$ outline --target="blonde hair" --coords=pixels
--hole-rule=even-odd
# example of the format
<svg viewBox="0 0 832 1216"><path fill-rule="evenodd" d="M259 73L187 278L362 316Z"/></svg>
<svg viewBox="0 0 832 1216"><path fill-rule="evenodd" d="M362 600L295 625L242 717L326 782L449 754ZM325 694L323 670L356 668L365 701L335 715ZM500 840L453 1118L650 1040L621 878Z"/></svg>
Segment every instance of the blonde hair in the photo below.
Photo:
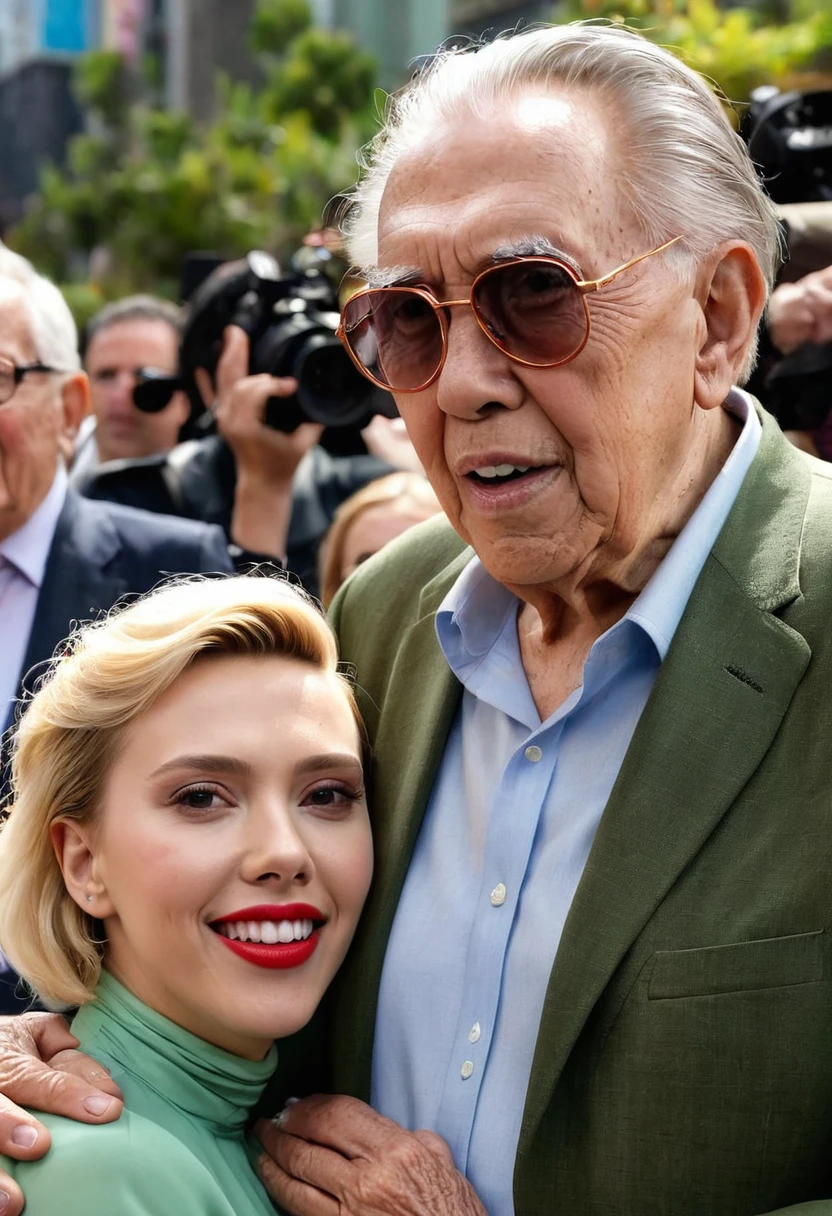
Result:
<svg viewBox="0 0 832 1216"><path fill-rule="evenodd" d="M344 501L334 514L332 524L321 545L319 553L319 579L323 604L327 609L342 583L343 556L348 532L360 515L371 508L388 505L397 510L409 505L430 509L433 514L440 512L441 507L430 484L422 474L410 471L399 471L371 482Z"/></svg>
<svg viewBox="0 0 832 1216"><path fill-rule="evenodd" d="M763 189L745 145L734 130L708 81L670 52L626 27L576 22L517 33L477 47L444 50L390 102L383 127L362 155L363 176L350 199L342 224L348 255L359 269L376 263L379 211L388 179L397 161L438 129L463 123L467 115L491 115L525 93L553 86L583 91L614 106L622 192L641 225L648 245L656 245L680 233L685 241L664 255L686 275L726 239L748 241L771 289L785 248L775 208ZM749 375L755 359L756 340L747 353L743 375Z"/></svg>
<svg viewBox="0 0 832 1216"><path fill-rule="evenodd" d="M88 823L98 812L103 785L130 724L145 712L193 663L219 656L279 656L311 664L342 682L358 724L363 748L366 741L350 685L339 673L335 639L315 603L306 594L282 580L253 576L193 579L168 584L74 633L31 701L16 730L12 768L12 806L0 836L0 947L34 990L50 1002L79 1005L94 998L104 951L96 921L76 904L68 892L50 838L50 826L61 819Z"/></svg>

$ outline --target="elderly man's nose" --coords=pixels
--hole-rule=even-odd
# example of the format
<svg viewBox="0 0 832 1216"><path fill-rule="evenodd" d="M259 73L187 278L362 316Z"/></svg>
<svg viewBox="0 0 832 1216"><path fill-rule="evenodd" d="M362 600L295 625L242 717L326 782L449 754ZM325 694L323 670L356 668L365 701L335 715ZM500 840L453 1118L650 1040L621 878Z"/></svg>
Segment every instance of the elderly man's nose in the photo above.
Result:
<svg viewBox="0 0 832 1216"><path fill-rule="evenodd" d="M480 417L485 413L499 408L512 409L518 407L522 399L522 388L513 373L510 360L486 337L472 313L465 317L459 309L459 315L453 316L449 325L446 358L437 383L436 393L438 406L445 413L462 417Z"/></svg>

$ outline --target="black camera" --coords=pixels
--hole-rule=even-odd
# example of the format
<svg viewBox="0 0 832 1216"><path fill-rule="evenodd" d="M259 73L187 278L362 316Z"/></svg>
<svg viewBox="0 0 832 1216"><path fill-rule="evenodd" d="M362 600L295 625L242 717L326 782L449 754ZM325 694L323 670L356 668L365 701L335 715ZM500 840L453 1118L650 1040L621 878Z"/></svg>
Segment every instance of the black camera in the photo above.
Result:
<svg viewBox="0 0 832 1216"><path fill-rule="evenodd" d="M290 432L307 420L332 428L363 428L377 412L395 417L396 409L389 394L377 389L358 372L335 333L339 319L337 291L322 268L322 259L330 256L326 250L306 248L297 253L287 274L269 253L254 250L243 259L218 265L192 296L181 344L179 374L173 378L146 368L133 392L136 406L145 412L157 412L166 406L175 390L186 390L192 403L192 417L204 413L204 404L196 386L195 369L204 368L213 379L222 349L225 328L231 324L241 327L250 337L250 374L264 373L297 379L298 391L290 398L270 398L264 422L275 429Z"/></svg>
<svg viewBox="0 0 832 1216"><path fill-rule="evenodd" d="M778 204L832 200L832 90L781 93L775 86L762 86L752 92L749 109L740 132L746 138L750 155L755 162L772 199Z"/></svg>

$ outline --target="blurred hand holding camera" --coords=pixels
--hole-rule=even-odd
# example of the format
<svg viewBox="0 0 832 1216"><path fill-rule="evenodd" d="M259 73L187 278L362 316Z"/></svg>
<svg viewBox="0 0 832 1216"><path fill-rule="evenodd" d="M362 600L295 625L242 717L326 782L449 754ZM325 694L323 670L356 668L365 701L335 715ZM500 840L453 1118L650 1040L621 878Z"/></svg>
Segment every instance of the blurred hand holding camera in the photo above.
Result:
<svg viewBox="0 0 832 1216"><path fill-rule="evenodd" d="M292 483L297 467L304 456L319 440L324 428L320 424L306 422L289 433L269 427L265 421L267 403L274 398L291 398L297 391L297 381L289 377L277 377L264 373L249 375L249 338L241 328L231 325L226 328L222 354L217 365L215 391L207 372L198 368L196 375L201 393L206 400L213 398L212 411L218 432L233 452L237 467L237 478L231 532L233 541L244 549L284 558L291 505Z"/></svg>
<svg viewBox="0 0 832 1216"><path fill-rule="evenodd" d="M767 319L769 334L776 347L786 356L807 343L817 344L832 341L832 265L811 273L794 283L782 283L772 294L768 309Z"/></svg>

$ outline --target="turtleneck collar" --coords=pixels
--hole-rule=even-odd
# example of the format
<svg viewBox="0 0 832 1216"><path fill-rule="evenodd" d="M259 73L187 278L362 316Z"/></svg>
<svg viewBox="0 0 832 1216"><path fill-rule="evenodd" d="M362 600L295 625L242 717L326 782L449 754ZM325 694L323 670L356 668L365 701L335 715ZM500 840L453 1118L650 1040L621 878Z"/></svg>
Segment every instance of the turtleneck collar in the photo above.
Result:
<svg viewBox="0 0 832 1216"><path fill-rule="evenodd" d="M121 1067L158 1093L163 1099L203 1122L211 1124L216 1132L227 1134L242 1130L276 1066L277 1052L273 1045L263 1061L251 1061L228 1052L197 1037L147 1006L108 973L103 971L95 1000L80 1009L73 1022L73 1033L83 1041L88 1035L105 1044Z"/></svg>

